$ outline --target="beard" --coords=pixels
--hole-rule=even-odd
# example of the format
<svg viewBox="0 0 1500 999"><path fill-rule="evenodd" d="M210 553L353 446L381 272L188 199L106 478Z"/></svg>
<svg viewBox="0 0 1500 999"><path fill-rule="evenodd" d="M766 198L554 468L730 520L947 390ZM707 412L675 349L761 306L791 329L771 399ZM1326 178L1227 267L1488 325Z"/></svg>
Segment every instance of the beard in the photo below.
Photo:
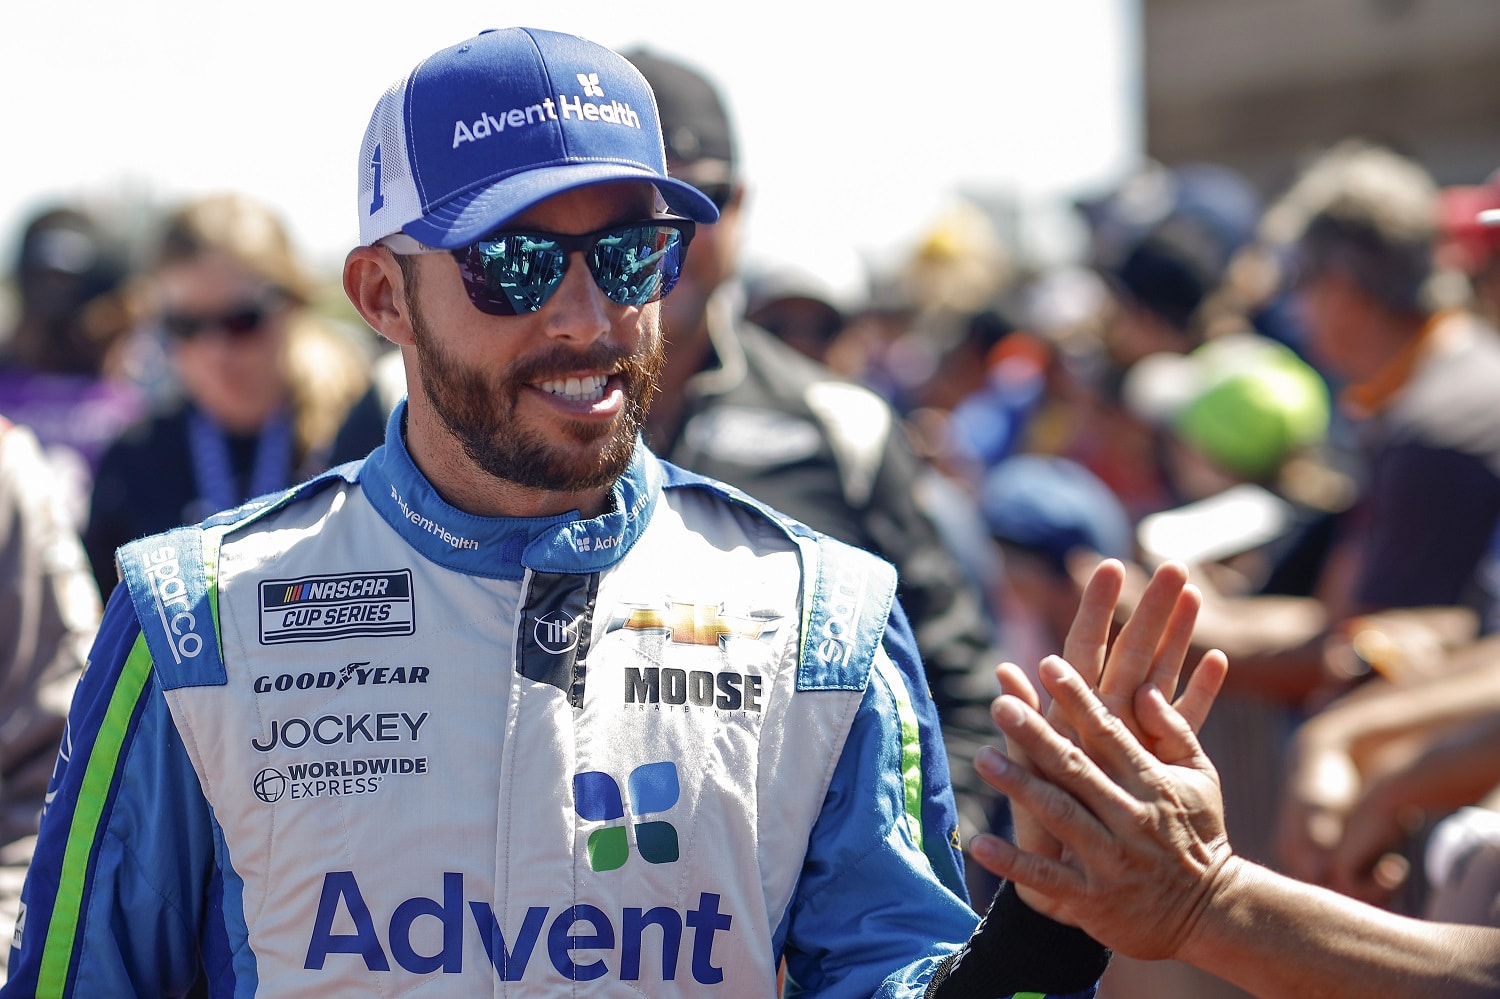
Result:
<svg viewBox="0 0 1500 999"><path fill-rule="evenodd" d="M557 492L587 491L611 485L628 469L638 432L644 423L665 359L657 309L642 315L644 349L636 354L600 341L578 350L556 345L545 353L517 360L498 372L466 365L446 351L414 306L410 312L424 395L472 462L489 474L527 488ZM582 421L565 422L560 428L565 441L559 444L537 428L524 426L517 415L521 392L530 385L580 370L613 370L622 383L625 405L619 417L608 425Z"/></svg>

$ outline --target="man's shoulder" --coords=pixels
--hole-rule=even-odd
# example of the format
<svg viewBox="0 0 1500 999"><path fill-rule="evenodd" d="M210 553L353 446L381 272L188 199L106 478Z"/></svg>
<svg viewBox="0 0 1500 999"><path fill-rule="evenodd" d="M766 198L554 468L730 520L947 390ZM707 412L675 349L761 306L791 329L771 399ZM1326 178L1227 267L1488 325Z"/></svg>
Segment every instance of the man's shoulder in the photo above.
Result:
<svg viewBox="0 0 1500 999"><path fill-rule="evenodd" d="M808 357L767 331L746 320L735 326L735 333L744 352L747 369L753 381L770 397L805 403L810 389L820 386L831 385L867 400L869 404L890 411L887 401L872 390L837 373L826 366Z"/></svg>
<svg viewBox="0 0 1500 999"><path fill-rule="evenodd" d="M1385 419L1385 445L1412 443L1442 451L1454 451L1474 455L1500 467L1500 408L1494 405L1495 386L1500 383L1500 332L1474 316L1460 315L1449 319L1435 348L1427 353L1410 382Z"/></svg>

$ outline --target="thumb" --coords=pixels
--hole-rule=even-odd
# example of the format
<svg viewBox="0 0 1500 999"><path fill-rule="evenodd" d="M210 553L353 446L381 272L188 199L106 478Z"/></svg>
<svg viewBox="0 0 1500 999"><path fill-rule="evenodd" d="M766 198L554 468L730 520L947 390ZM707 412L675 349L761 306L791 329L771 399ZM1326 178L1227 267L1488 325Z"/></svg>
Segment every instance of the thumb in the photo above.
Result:
<svg viewBox="0 0 1500 999"><path fill-rule="evenodd" d="M1144 731L1152 739L1153 750L1158 759L1170 765L1189 765L1197 769L1206 769L1199 761L1204 756L1201 746L1188 721L1174 708L1154 685L1148 683L1139 688L1135 696L1135 706L1137 717Z"/></svg>

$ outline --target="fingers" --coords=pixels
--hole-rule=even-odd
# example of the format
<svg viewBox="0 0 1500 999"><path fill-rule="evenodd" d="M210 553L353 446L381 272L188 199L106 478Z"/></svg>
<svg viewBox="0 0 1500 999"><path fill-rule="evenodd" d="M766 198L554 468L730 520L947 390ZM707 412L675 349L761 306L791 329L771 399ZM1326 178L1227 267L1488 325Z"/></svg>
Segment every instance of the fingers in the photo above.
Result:
<svg viewBox="0 0 1500 999"><path fill-rule="evenodd" d="M1201 594L1195 586L1184 585L1178 593L1153 657L1147 680L1170 699L1175 694L1182 668L1191 645L1197 617L1202 604Z"/></svg>
<svg viewBox="0 0 1500 999"><path fill-rule="evenodd" d="M1192 620L1198 610L1195 602L1187 611L1179 611L1178 606L1187 582L1187 568L1179 562L1165 562L1154 572L1138 605L1122 628L1110 652L1097 686L1106 703L1129 703L1140 686L1155 675L1164 673L1168 668L1165 658L1158 666L1158 649L1168 652L1180 645L1182 652L1186 652L1186 642L1182 633L1186 621L1186 639L1190 640ZM1175 693L1176 673L1173 669L1168 694Z"/></svg>
<svg viewBox="0 0 1500 999"><path fill-rule="evenodd" d="M1003 662L996 667L996 676L1001 694L1015 697L1021 700L1034 710L1040 711L1040 698L1030 678L1015 663Z"/></svg>
<svg viewBox="0 0 1500 999"><path fill-rule="evenodd" d="M1098 800L1097 784L1119 792L1076 747L1056 734L1043 718L1015 699L1004 697L997 700L994 712L1011 745L1024 745L1030 762L1026 767L989 746L976 755L976 771L1061 845L1072 851L1093 849L1103 840L1104 829L1092 813L1088 802L1078 800L1080 791Z"/></svg>
<svg viewBox="0 0 1500 999"><path fill-rule="evenodd" d="M1055 657L1050 657L1041 664L1040 675L1062 717L1077 734L1077 740L1094 764L1108 776L1113 791L1121 786L1132 795L1131 803L1146 786L1145 775L1155 768L1157 761L1141 744L1120 717L1110 711L1066 662ZM1092 807L1103 803L1097 797L1083 793L1084 787L1068 784L1070 789ZM1106 795L1104 800L1119 802L1118 795Z"/></svg>
<svg viewBox="0 0 1500 999"><path fill-rule="evenodd" d="M1192 766L1203 771L1212 767L1203 751L1192 727L1178 709L1172 707L1155 687L1146 684L1137 692L1136 711L1145 732L1153 741L1153 750L1157 758L1170 765Z"/></svg>
<svg viewBox="0 0 1500 999"><path fill-rule="evenodd" d="M1190 676L1182 694L1173 705L1194 733L1200 732L1226 679L1229 666L1227 657L1220 650L1209 650L1201 658Z"/></svg>
<svg viewBox="0 0 1500 999"><path fill-rule="evenodd" d="M1115 607L1125 581L1125 566L1117 560L1107 559L1097 565L1084 588L1075 617L1064 642L1063 655L1079 672L1090 685L1097 685L1103 670L1113 623Z"/></svg>

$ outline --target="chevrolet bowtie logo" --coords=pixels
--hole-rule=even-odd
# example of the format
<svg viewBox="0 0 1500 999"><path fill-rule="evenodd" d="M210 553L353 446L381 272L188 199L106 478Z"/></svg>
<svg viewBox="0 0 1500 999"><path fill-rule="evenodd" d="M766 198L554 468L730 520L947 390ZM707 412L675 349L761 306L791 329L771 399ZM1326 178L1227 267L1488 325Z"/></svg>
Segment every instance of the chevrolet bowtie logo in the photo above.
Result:
<svg viewBox="0 0 1500 999"><path fill-rule="evenodd" d="M704 646L713 646L730 637L753 639L769 639L779 627L782 617L774 611L758 610L740 614L726 614L723 604L705 605L674 601L663 604L642 604L628 605L617 610L611 617L606 634L620 629L643 632L666 633L673 644Z"/></svg>

